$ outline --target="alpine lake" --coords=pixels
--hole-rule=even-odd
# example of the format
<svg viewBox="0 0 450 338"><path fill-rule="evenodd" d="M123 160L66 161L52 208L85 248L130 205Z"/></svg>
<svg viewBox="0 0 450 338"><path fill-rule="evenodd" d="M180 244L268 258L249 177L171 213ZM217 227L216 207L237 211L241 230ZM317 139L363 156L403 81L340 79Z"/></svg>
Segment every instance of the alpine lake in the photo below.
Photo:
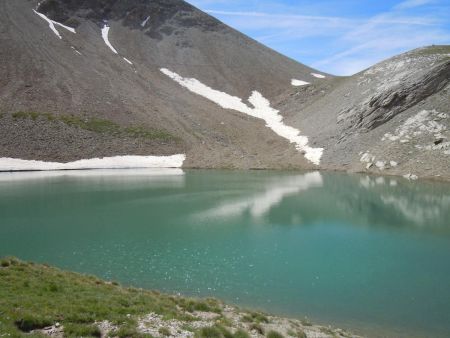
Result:
<svg viewBox="0 0 450 338"><path fill-rule="evenodd" d="M119 170L0 173L0 256L15 256L21 259L50 264L64 269L90 274L127 285L198 297L210 296L247 308L252 308L287 317L307 318L313 322L345 328L362 335L381 337L450 337L450 183L428 181L409 181L403 178L324 172L183 170L146 170Z"/></svg>

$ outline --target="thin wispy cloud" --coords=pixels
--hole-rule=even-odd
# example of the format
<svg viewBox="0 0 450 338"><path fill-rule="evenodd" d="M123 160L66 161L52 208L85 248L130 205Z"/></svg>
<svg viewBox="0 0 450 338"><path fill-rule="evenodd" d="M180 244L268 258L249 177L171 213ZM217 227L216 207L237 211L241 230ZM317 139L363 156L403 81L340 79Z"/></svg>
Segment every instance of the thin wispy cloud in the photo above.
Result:
<svg viewBox="0 0 450 338"><path fill-rule="evenodd" d="M450 20L446 14L450 12L450 3L445 0L426 0L386 1L376 2L348 0L337 1L329 0L316 1L308 0L279 0L242 1L238 0L191 0L192 3L233 27L288 56L326 72L341 75L349 75L364 69L383 59L414 48L432 44L450 44Z"/></svg>

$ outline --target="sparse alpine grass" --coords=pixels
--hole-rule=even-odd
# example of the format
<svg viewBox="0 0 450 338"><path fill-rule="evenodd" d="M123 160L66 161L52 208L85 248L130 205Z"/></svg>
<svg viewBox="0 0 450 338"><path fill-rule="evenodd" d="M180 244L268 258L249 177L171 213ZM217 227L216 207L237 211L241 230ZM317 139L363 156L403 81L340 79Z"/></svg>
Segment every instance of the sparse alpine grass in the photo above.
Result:
<svg viewBox="0 0 450 338"><path fill-rule="evenodd" d="M284 336L278 332L274 331L270 331L266 336L266 338L284 338Z"/></svg>
<svg viewBox="0 0 450 338"><path fill-rule="evenodd" d="M13 119L17 120L22 119L30 119L34 121L41 119L53 122L61 122L69 126L86 130L97 133L136 138L148 139L152 140L171 141L179 142L178 138L163 130L136 125L134 126L123 127L116 123L110 120L91 117L83 117L72 115L55 115L51 113L45 113L25 111L19 111L12 114Z"/></svg>
<svg viewBox="0 0 450 338"><path fill-rule="evenodd" d="M20 337L31 331L60 323L64 328L65 336L72 337L98 337L100 332L96 323L106 320L118 328L113 336L120 337L151 337L137 332L137 320L142 316L152 313L160 314L165 319L176 319L182 321L194 320L193 316L186 313L184 309L203 310L219 312L220 302L213 299L198 300L166 295L158 292L132 288L127 288L104 281L92 276L63 271L49 266L24 262L14 258L2 258L0 262L0 334ZM217 327L224 338L224 333Z"/></svg>

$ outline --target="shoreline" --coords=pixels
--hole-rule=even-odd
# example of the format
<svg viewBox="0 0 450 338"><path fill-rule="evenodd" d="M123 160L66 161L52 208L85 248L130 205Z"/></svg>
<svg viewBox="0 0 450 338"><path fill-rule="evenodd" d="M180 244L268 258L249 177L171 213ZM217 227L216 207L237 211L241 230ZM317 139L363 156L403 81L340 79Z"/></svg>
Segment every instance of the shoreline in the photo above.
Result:
<svg viewBox="0 0 450 338"><path fill-rule="evenodd" d="M199 171L212 171L216 170L223 171L269 171L292 172L298 173L303 172L338 173L353 175L365 175L375 177L388 177L394 179L403 179L410 182L420 181L421 182L437 182L450 183L450 176L421 176L409 178L401 173L390 173L386 171L378 173L374 172L368 172L360 170L356 170L332 168L319 168L315 169L307 168L288 168L284 169L270 168L250 168L246 169L240 168L213 168L191 167L184 167L182 164L178 166L129 166L120 164L122 166L81 168L70 168L62 169L58 168L52 169L2 169L0 165L0 174L32 173L37 175L40 173L86 173L117 172L125 172L129 170L148 170L161 171L158 175L164 175L163 171L166 170L168 174L171 169L174 173L176 169L180 171L186 170ZM166 156L166 158L176 157L180 155L174 155L172 156ZM148 158L156 158L159 156L148 156ZM127 157L123 155L121 158ZM132 156L137 158L138 156Z"/></svg>
<svg viewBox="0 0 450 338"><path fill-rule="evenodd" d="M10 336L34 334L58 338L67 336L126 337L218 337L230 338L289 337L312 338L345 337L360 337L345 330L328 326L314 324L305 319L301 320L271 315L259 311L243 309L212 298L190 298L130 287L124 287L115 282L102 280L96 277L65 271L46 265L24 262L12 257L0 259L0 292L3 301L0 305L0 313L5 314L0 320L0 336Z"/></svg>

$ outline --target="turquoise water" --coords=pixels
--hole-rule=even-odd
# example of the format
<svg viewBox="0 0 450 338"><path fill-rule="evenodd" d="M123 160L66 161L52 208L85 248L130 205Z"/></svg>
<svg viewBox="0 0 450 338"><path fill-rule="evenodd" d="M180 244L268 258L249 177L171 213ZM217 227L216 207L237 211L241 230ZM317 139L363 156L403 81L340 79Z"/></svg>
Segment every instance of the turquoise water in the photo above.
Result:
<svg viewBox="0 0 450 338"><path fill-rule="evenodd" d="M23 259L49 263L66 269L93 274L130 285L192 295L219 297L232 303L277 314L309 318L319 323L332 324L372 336L409 336L450 337L450 185L436 182L409 182L404 179L315 172L306 173L257 171L247 172L205 171L123 171L0 174L0 256L13 255Z"/></svg>

